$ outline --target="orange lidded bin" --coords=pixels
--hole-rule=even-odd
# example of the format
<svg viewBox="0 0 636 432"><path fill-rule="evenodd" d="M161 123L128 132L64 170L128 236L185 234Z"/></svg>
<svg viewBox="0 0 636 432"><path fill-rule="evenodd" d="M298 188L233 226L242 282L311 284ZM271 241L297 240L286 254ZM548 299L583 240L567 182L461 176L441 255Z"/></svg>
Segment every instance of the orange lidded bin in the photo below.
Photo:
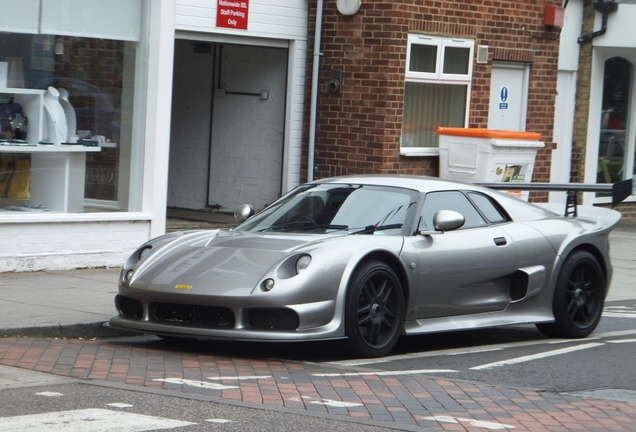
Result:
<svg viewBox="0 0 636 432"><path fill-rule="evenodd" d="M537 149L544 147L541 134L532 132L486 129L477 128L437 127L436 131L439 137L440 165L440 178L476 182L501 182L520 183L531 182L536 157ZM516 191L512 193L526 199L529 193Z"/></svg>

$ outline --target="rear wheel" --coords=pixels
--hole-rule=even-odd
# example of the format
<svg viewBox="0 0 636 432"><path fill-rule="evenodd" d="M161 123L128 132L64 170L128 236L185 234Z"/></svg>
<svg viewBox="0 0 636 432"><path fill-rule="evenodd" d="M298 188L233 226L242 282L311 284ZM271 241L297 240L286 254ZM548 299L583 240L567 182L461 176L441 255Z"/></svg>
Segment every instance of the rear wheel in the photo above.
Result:
<svg viewBox="0 0 636 432"><path fill-rule="evenodd" d="M551 337L580 338L588 336L597 326L601 318L606 291L606 282L604 274L596 258L587 251L577 251L568 257L560 273L555 289L553 303L553 311L556 321L552 323L537 324L537 328L543 333Z"/></svg>
<svg viewBox="0 0 636 432"><path fill-rule="evenodd" d="M388 354L394 346L402 332L404 317L404 298L401 285L393 270L387 265L378 261L369 261L361 265L354 273L348 288L345 313L345 329L350 342L349 347L354 355L362 357L378 357Z"/></svg>

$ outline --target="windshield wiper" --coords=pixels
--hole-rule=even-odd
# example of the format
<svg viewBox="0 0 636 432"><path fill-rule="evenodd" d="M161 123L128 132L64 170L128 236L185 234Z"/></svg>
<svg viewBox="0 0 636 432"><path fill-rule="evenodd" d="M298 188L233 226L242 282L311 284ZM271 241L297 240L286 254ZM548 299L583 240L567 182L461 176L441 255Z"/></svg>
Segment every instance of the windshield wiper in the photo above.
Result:
<svg viewBox="0 0 636 432"><path fill-rule="evenodd" d="M377 231L380 231L394 229L401 229L403 226L403 224L399 223L397 224L377 225L370 225L353 232L350 234L372 234Z"/></svg>
<svg viewBox="0 0 636 432"><path fill-rule="evenodd" d="M307 230L314 229L347 230L349 227L346 225L323 225L311 222L312 221L293 221L295 222L290 222L279 225L273 225L269 227L259 230L259 232L271 231L294 230Z"/></svg>

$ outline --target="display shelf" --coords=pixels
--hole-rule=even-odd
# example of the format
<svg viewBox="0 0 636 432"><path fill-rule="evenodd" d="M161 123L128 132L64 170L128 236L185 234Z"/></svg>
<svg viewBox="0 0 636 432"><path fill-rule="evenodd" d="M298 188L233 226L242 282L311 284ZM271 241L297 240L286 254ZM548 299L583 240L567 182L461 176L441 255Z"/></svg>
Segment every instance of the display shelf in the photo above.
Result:
<svg viewBox="0 0 636 432"><path fill-rule="evenodd" d="M50 145L0 145L0 153L14 153L31 154L30 175L30 195L29 202L33 205L41 205L53 211L72 213L82 212L84 204L85 175L86 165L86 153L101 152L101 147L89 147L73 145L54 146Z"/></svg>
<svg viewBox="0 0 636 432"><path fill-rule="evenodd" d="M44 138L43 133L45 127L43 110L45 90L35 89L11 88L0 88L0 94L14 95L14 101L22 106L23 114L27 116L28 120L28 131L26 141L30 144L36 144Z"/></svg>

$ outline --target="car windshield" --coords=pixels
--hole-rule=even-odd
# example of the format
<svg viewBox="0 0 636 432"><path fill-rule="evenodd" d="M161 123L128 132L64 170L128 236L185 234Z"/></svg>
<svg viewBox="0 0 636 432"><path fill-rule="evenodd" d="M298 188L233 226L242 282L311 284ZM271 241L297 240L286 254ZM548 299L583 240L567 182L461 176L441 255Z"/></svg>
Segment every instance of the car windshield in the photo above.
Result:
<svg viewBox="0 0 636 432"><path fill-rule="evenodd" d="M397 188L363 185L327 184L300 186L284 196L236 228L234 231L323 233L337 231L345 231L356 234L400 234L415 203L417 195L415 191Z"/></svg>

